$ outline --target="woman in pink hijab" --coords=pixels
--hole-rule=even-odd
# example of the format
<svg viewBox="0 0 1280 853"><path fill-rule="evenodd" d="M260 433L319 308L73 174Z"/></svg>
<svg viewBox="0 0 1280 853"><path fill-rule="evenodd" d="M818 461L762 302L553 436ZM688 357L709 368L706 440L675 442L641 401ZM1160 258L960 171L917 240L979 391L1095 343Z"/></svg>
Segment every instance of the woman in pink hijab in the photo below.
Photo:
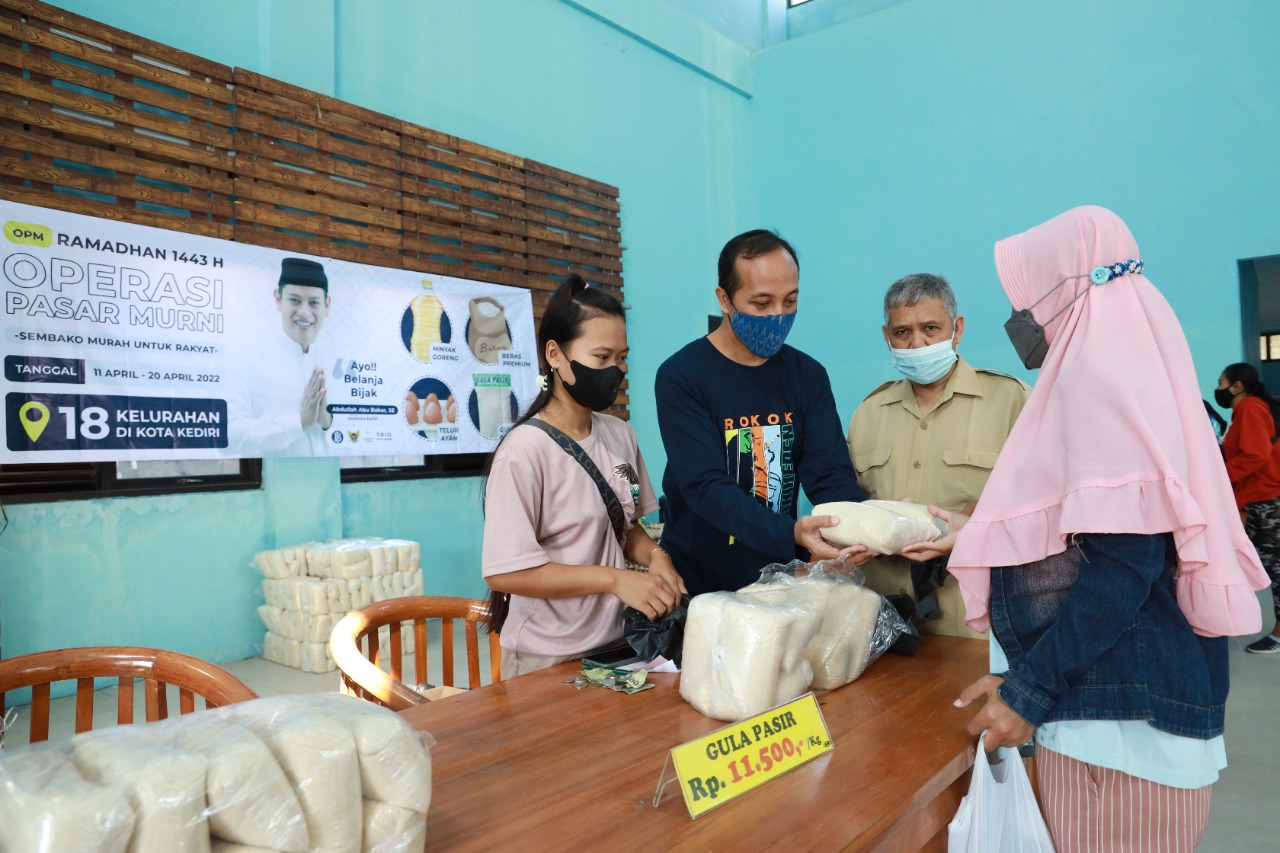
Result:
<svg viewBox="0 0 1280 853"><path fill-rule="evenodd" d="M959 580L971 628L991 631L1008 660L1007 673L984 677L964 691L956 706L986 701L968 727L972 734L987 730L987 749L1036 739L1042 808L1058 850L1191 850L1207 824L1211 788L1226 760L1222 737L1228 681L1227 637L1260 631L1261 615L1254 591L1269 583L1243 530L1216 442L1207 423L1188 346L1172 309L1150 281L1131 232L1115 214L1101 207L1079 207L995 245L997 272L1015 311L1005 327L1027 368L1042 370L1025 408L1005 444L972 518L937 511L952 524L947 538L903 551L914 560L951 552L949 569Z"/></svg>

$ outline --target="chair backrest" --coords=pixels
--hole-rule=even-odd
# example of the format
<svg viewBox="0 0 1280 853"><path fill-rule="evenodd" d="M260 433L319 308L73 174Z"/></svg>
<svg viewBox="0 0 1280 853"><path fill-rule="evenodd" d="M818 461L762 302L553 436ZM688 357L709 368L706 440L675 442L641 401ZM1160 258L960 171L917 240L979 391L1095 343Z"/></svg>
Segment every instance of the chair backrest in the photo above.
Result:
<svg viewBox="0 0 1280 853"><path fill-rule="evenodd" d="M478 626L488 621L488 603L477 599L431 596L412 596L385 600L348 613L334 628L330 640L332 656L342 676L343 690L352 695L376 702L397 711L425 703L427 699L404 683L404 645L400 628L406 623L412 623L414 684L429 682L427 621L439 619L441 627L441 652L442 670L438 684L455 687L453 623L456 619L464 620L468 679L468 688L480 687L481 664L479 649ZM500 651L498 635L489 633L490 676L493 682L500 680ZM390 626L385 654L379 636L379 628ZM384 658L389 665L390 675L381 668Z"/></svg>
<svg viewBox="0 0 1280 853"><path fill-rule="evenodd" d="M118 678L117 724L132 724L134 716L134 680L140 678L145 680L145 718L149 723L169 717L166 685L178 688L180 713L185 714L195 711L195 696L202 697L207 708L257 698L257 694L232 674L213 664L181 653L145 647L100 646L72 648L41 652L0 660L0 718L4 717L6 692L28 687L32 689L29 741L33 743L45 741L49 736L51 683L67 680L76 680L75 733L85 732L93 728L94 692L95 678L112 677Z"/></svg>

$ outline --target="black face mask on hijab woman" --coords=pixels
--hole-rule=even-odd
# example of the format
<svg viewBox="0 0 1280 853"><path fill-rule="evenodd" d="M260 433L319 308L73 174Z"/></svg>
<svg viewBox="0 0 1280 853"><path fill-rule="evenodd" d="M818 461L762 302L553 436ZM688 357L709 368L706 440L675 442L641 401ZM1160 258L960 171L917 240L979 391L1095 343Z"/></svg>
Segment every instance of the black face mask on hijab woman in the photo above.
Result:
<svg viewBox="0 0 1280 853"><path fill-rule="evenodd" d="M1044 327L1037 322L1029 308L1020 311L1015 310L1010 318L1004 325L1005 330L1021 361L1028 370L1041 368L1047 352L1047 342Z"/></svg>
<svg viewBox="0 0 1280 853"><path fill-rule="evenodd" d="M1040 368L1043 364L1048 348L1045 326L1036 321L1031 309L1068 282L1087 277L1091 279L1091 286L1101 285L1127 273L1141 273L1144 267L1142 260L1130 260L1105 267L1096 267L1090 274L1067 277L1048 291L1027 309L1013 310L1010 318L1004 325L1005 331L1025 367L1030 370ZM1047 320L1046 324L1053 321L1090 291L1088 287Z"/></svg>
<svg viewBox="0 0 1280 853"><path fill-rule="evenodd" d="M569 360L575 380L573 384L563 383L565 391L579 404L598 412L608 408L614 403L625 375L619 367L593 368L584 365L574 360Z"/></svg>

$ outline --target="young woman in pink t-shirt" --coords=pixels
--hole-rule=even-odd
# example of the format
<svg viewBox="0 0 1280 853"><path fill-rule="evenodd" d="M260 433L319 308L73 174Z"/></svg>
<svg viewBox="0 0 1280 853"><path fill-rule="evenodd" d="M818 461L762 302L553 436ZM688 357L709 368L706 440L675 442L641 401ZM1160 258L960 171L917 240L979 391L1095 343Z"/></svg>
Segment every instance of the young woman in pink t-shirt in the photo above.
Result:
<svg viewBox="0 0 1280 853"><path fill-rule="evenodd" d="M626 372L628 348L623 306L613 297L574 275L554 293L540 322L538 338L545 389L501 442L492 457L486 485L482 572L491 591L491 605L500 615L504 600L508 611L497 620L501 638L503 677L511 677L540 669L618 642L623 634L622 609L630 605L654 619L674 609L686 587L669 559L637 522L658 505L631 426L602 412L613 404ZM548 432L530 421L533 417L570 438L588 456L622 507L621 536L617 534L597 483L580 461ZM649 568L647 572L625 570L626 561Z"/></svg>

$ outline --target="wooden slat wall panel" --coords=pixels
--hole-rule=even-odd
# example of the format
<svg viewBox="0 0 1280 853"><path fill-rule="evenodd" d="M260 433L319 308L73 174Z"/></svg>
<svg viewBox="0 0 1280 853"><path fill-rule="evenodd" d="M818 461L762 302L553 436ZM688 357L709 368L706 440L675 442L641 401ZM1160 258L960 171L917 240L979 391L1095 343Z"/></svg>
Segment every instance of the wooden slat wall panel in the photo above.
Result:
<svg viewBox="0 0 1280 853"><path fill-rule="evenodd" d="M552 290L573 270L622 300L621 208L616 187L401 120L239 68L231 68L33 0L0 0L0 196L19 202L292 251L522 287L532 291L535 321L541 318ZM626 417L626 386L614 413Z"/></svg>
<svg viewBox="0 0 1280 853"><path fill-rule="evenodd" d="M404 201L404 246L407 266L462 277L535 288L539 284L530 280L525 256L528 225L524 213L523 159L406 123L402 125L401 195Z"/></svg>
<svg viewBox="0 0 1280 853"><path fill-rule="evenodd" d="M234 73L238 157L235 184L237 211L236 240L272 246L283 236L291 249L299 248L298 239L311 239L311 254L401 268L402 218L399 201L400 122L396 119L237 67Z"/></svg>
<svg viewBox="0 0 1280 853"><path fill-rule="evenodd" d="M622 289L622 251L617 188L531 160L526 160L526 206L531 209L529 234L530 272L535 275L562 275L565 269L574 268L589 281L603 286L620 298Z"/></svg>
<svg viewBox="0 0 1280 853"><path fill-rule="evenodd" d="M7 0L0 4L0 191L9 199L75 212L228 239L232 238L232 69L41 3Z"/></svg>

